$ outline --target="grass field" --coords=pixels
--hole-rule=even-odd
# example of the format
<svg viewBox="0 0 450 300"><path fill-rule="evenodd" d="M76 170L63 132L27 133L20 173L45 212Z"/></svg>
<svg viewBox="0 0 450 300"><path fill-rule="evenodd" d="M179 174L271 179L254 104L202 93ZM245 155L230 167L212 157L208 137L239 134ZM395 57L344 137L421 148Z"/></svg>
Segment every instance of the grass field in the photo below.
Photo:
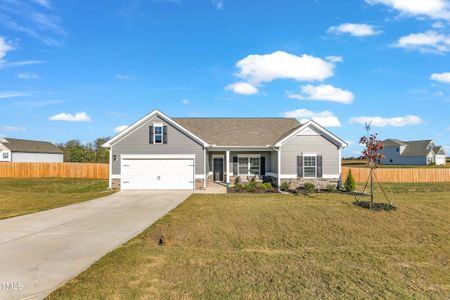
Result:
<svg viewBox="0 0 450 300"><path fill-rule="evenodd" d="M450 168L450 161L448 158L447 160L447 164L445 165L393 165L385 165L379 164L378 167L383 168ZM367 167L367 163L365 161L354 159L343 159L342 162L342 166L349 167Z"/></svg>
<svg viewBox="0 0 450 300"><path fill-rule="evenodd" d="M63 206L80 202L108 195L113 193L107 190L109 183L105 180L79 179L55 179L51 178L41 179L12 179L0 178L0 219L26 214Z"/></svg>
<svg viewBox="0 0 450 300"><path fill-rule="evenodd" d="M353 197L342 194L282 195L278 194L258 195L229 194L225 195L194 195L137 237L104 257L83 273L50 295L50 299L276 299L319 298L323 299L362 298L425 298L450 299L450 184L407 184L386 186L399 210L392 212L372 212L353 205Z"/></svg>

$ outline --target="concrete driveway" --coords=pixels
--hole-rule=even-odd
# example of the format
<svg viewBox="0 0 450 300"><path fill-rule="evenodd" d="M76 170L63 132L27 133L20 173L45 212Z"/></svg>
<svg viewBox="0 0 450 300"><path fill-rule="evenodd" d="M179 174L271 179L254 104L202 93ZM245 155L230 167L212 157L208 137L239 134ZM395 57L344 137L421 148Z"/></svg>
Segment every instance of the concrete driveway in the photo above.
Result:
<svg viewBox="0 0 450 300"><path fill-rule="evenodd" d="M42 299L55 289L84 270L100 258L117 247L135 236L186 199L192 193L189 191L128 191L117 193L106 197L60 208L8 219L0 220L0 299Z"/></svg>

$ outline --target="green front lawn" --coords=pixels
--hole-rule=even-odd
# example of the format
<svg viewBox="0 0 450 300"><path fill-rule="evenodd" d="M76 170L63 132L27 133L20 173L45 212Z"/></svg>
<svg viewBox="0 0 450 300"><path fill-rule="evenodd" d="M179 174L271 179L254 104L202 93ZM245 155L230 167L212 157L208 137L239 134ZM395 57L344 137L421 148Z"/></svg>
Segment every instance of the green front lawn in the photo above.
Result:
<svg viewBox="0 0 450 300"><path fill-rule="evenodd" d="M450 230L450 184L422 185L388 185L398 208L396 212L372 212L352 205L353 197L341 194L283 195L278 194L256 195L231 194L225 195L195 194L140 235L104 257L83 273L50 295L50 299L161 299L222 299L226 298L239 299L366 298L425 298L448 299L450 295Z"/></svg>
<svg viewBox="0 0 450 300"><path fill-rule="evenodd" d="M112 192L107 190L109 183L105 180L83 179L62 179L56 178L34 179L12 179L0 178L0 219L26 214L30 213L59 207L84 201L93 199L111 194Z"/></svg>

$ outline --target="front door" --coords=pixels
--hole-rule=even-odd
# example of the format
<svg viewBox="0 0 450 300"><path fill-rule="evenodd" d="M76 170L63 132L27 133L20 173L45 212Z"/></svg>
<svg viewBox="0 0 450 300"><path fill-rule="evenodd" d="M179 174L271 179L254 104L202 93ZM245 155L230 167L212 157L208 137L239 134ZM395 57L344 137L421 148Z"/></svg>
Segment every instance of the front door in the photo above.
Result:
<svg viewBox="0 0 450 300"><path fill-rule="evenodd" d="M214 181L223 181L224 173L223 174L223 169L224 165L223 158L213 158L213 177Z"/></svg>

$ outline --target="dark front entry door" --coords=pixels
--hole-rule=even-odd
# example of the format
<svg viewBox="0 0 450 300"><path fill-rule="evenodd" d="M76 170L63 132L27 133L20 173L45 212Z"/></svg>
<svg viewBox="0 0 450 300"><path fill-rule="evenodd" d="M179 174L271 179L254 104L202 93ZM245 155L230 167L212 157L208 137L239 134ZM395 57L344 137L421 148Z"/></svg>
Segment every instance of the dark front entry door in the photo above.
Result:
<svg viewBox="0 0 450 300"><path fill-rule="evenodd" d="M214 174L213 175L214 181L223 181L224 174L223 171L223 167L224 165L223 158L214 158L213 161L213 165L214 171L213 169Z"/></svg>

